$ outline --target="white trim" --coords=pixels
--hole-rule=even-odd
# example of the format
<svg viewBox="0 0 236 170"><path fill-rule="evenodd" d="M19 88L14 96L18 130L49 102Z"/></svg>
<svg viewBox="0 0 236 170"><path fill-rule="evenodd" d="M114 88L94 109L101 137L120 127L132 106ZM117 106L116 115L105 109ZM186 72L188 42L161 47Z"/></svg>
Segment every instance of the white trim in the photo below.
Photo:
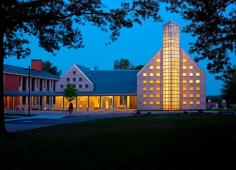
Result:
<svg viewBox="0 0 236 170"><path fill-rule="evenodd" d="M81 73L90 83L94 86L93 82L83 73L84 72L80 70L82 69L78 69L80 68L75 64L72 66L75 66Z"/></svg>

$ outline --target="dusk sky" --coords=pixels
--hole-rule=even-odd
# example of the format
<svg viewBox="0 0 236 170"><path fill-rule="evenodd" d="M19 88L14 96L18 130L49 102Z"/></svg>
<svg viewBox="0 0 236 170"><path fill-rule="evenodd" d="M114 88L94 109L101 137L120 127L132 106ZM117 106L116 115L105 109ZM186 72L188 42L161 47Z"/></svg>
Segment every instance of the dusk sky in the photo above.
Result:
<svg viewBox="0 0 236 170"><path fill-rule="evenodd" d="M30 43L31 55L24 59L17 60L16 58L8 58L5 60L5 64L8 64L26 67L29 66L31 59L36 59L49 60L60 69L61 69L63 74L74 64L79 64L91 68L98 66L99 70L109 70L113 69L113 64L114 60L122 58L127 58L134 64L132 65L146 64L162 46L162 30L163 24L171 20L177 22L180 26L181 30L186 24L186 20L185 22L179 15L169 13L165 11L164 7L162 7L160 13L160 14L164 21L163 23L159 22L155 23L150 20L146 21L142 26L136 26L131 29L122 29L121 34L118 40L110 45L106 46L105 43L109 41L109 34L102 32L97 28L88 24L82 28L84 40L85 48L81 49L71 49L63 48L54 56L50 53L46 52L38 46L37 40L32 38L31 45ZM208 73L206 69L206 65L207 61L201 61L198 65L205 71L206 75L206 95L219 95L222 86L222 82L218 80L215 80L214 75ZM181 46L188 54L189 47L188 43L195 41L190 35L185 33L181 32L180 36ZM233 63L236 63L234 58ZM189 57L194 58L192 55Z"/></svg>

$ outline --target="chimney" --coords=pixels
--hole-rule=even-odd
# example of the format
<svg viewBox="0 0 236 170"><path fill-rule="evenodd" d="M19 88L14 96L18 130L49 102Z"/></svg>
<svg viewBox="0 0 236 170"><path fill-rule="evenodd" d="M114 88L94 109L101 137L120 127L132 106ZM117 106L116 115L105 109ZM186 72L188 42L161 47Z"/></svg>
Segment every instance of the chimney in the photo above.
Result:
<svg viewBox="0 0 236 170"><path fill-rule="evenodd" d="M42 71L43 69L43 64L42 60L34 59L35 60L31 60L31 69L38 70L38 71Z"/></svg>

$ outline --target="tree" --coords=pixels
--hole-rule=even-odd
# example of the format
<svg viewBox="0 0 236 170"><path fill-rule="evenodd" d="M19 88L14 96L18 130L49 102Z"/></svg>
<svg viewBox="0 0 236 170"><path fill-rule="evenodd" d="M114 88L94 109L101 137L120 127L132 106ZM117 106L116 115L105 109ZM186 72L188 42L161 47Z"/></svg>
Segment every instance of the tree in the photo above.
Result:
<svg viewBox="0 0 236 170"><path fill-rule="evenodd" d="M143 65L136 65L138 66L134 66L133 69L134 70L140 70L145 66Z"/></svg>
<svg viewBox="0 0 236 170"><path fill-rule="evenodd" d="M52 63L48 60L46 61L44 61L43 64L43 70L47 72L55 75L59 77L61 74L61 70L59 71L57 67L52 65Z"/></svg>
<svg viewBox="0 0 236 170"><path fill-rule="evenodd" d="M78 92L74 85L70 84L67 84L67 86L64 90L64 95L66 99L67 99L70 104L72 104L72 101L75 100L75 99L78 94ZM70 113L71 115L71 112Z"/></svg>
<svg viewBox="0 0 236 170"><path fill-rule="evenodd" d="M222 95L223 99L224 99L228 102L226 103L231 103L235 104L236 102L236 67L234 67L233 72L228 76L229 78L225 80L224 79L224 84L222 90Z"/></svg>
<svg viewBox="0 0 236 170"><path fill-rule="evenodd" d="M80 48L84 46L83 41L82 34L80 30L83 25L90 23L106 32L110 32L110 40L111 42L117 39L120 34L121 28L132 28L134 24L142 24L145 19L152 19L159 22L160 18L158 15L159 5L159 0L146 1L140 0L136 0L128 2L124 0L116 7L112 7L103 3L102 0L23 0L1 0L0 3L0 56L1 60L0 63L0 78L3 79L3 68L4 58L8 57L15 56L19 59L26 57L30 54L30 49L26 47L29 42L28 38L33 36L37 38L41 47L47 51L54 53L59 50L63 46L70 48ZM6 132L4 124L4 109L3 98L1 97L0 102L0 134L5 133ZM3 81L0 81L0 97L3 96Z"/></svg>
<svg viewBox="0 0 236 170"><path fill-rule="evenodd" d="M185 20L190 21L188 25L183 29L185 32L189 33L196 38L195 42L191 44L190 53L195 53L196 55L195 59L197 62L204 59L208 59L208 63L207 68L210 72L215 74L216 78L227 79L231 71L232 73L232 68L229 56L228 55L230 52L235 58L236 50L236 0L160 0L167 3L167 9L172 12L180 14Z"/></svg>
<svg viewBox="0 0 236 170"><path fill-rule="evenodd" d="M123 58L119 60L115 60L113 66L114 70L131 70L133 67L132 63L127 59L125 58Z"/></svg>

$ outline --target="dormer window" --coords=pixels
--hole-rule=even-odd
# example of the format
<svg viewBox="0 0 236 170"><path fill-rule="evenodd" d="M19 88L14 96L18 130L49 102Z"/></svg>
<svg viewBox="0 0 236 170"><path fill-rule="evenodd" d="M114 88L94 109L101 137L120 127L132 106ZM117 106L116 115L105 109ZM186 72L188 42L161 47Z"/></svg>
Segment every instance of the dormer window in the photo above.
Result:
<svg viewBox="0 0 236 170"><path fill-rule="evenodd" d="M73 71L73 75L76 75L76 71Z"/></svg>

